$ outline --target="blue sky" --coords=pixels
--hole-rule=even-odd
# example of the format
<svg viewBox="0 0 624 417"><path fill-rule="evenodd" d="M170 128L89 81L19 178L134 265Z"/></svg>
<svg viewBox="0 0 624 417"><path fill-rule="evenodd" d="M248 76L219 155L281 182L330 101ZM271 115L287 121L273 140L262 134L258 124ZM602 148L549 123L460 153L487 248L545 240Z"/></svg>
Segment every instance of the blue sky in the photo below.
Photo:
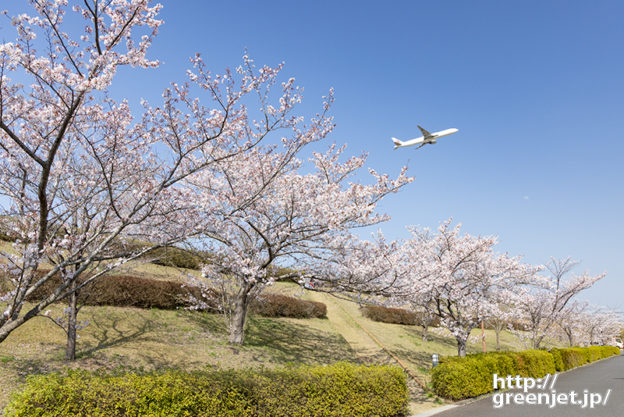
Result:
<svg viewBox="0 0 624 417"><path fill-rule="evenodd" d="M164 25L150 55L165 61L161 69L139 73L122 72L113 89L114 96L131 98L136 105L140 96L156 103L167 82L183 80L189 56L199 51L213 71L239 65L245 47L260 65L286 62L284 73L305 87L304 113L311 114L319 109L320 97L334 86L336 101L333 111L338 126L327 142L348 143L351 153L370 152L369 165L377 170L396 174L401 165L408 163L415 182L383 203L382 208L394 218L381 229L391 238L407 237L404 225L412 224L432 227L452 216L468 233L500 236L499 250L525 256L527 262L542 263L553 257L571 256L582 261L577 271L608 272L608 276L583 296L591 302L624 310L623 222L624 132L623 120L624 58L622 54L624 3L617 1L354 1L236 1L162 0ZM455 127L460 131L426 148L393 150L390 137L407 138L418 136L417 123L432 131Z"/></svg>
<svg viewBox="0 0 624 417"><path fill-rule="evenodd" d="M390 238L407 237L404 225L413 224L432 227L452 216L469 233L499 235L499 250L524 255L527 262L544 263L551 256L583 260L576 270L609 274L584 296L591 301L624 310L624 268L622 264L624 152L624 57L622 53L624 4L616 1L470 1L306 1L215 1L162 1L164 25L153 52L166 62L162 69L144 79L145 87L163 79L178 79L189 55L199 51L214 70L237 65L245 47L258 63L286 62L284 72L306 88L306 110L313 113L329 87L335 87L336 101L333 111L338 127L328 140L348 144L350 152L370 151L369 164L377 170L394 173L406 162L417 181L384 203L382 208L394 218L381 228ZM455 126L461 131L421 150L403 149L393 151L390 137L407 138L418 136L417 123L433 131Z"/></svg>

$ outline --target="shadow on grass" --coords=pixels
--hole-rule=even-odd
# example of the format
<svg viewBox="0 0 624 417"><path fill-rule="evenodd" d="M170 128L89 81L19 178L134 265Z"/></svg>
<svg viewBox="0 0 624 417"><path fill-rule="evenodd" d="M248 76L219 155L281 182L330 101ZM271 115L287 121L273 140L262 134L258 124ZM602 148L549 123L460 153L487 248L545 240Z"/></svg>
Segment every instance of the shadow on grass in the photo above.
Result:
<svg viewBox="0 0 624 417"><path fill-rule="evenodd" d="M228 333L227 330L224 316L219 314L187 310L180 310L176 313L181 317L183 317L187 320L200 326L201 329L210 333L215 336L226 338Z"/></svg>
<svg viewBox="0 0 624 417"><path fill-rule="evenodd" d="M250 316L248 320L244 347L256 350L260 349L267 359L274 363L283 364L289 363L312 364L327 364L339 361L350 361L355 362L359 361L351 347L341 335L326 332L303 325L293 323L282 320Z"/></svg>
<svg viewBox="0 0 624 417"><path fill-rule="evenodd" d="M87 342L81 343L87 347L80 349L77 353L77 358L91 357L96 352L133 341L147 340L151 339L145 335L158 326L152 319L138 315L132 321L134 326L128 328L128 319L114 316L94 317L89 324L92 332L91 337L95 338L97 342L94 344ZM124 329L120 328L120 323L124 323Z"/></svg>
<svg viewBox="0 0 624 417"><path fill-rule="evenodd" d="M42 358L17 358L9 362L2 363L2 366L13 370L18 375L20 382L24 382L29 375L36 375L49 373L54 368L50 365L50 361Z"/></svg>
<svg viewBox="0 0 624 417"><path fill-rule="evenodd" d="M422 328L414 326L414 327L403 326L404 331L410 336L412 337L415 342L417 346L428 343L435 343L457 350L457 345L455 339L449 336L442 336L435 333L430 330L428 333L428 341L422 341ZM438 352L430 352L433 353L440 353Z"/></svg>

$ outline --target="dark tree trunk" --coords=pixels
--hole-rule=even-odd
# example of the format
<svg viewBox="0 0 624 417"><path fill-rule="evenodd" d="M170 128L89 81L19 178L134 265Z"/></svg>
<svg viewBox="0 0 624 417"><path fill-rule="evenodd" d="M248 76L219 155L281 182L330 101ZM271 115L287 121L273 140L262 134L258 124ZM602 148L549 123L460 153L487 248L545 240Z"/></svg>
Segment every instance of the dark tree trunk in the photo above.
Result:
<svg viewBox="0 0 624 417"><path fill-rule="evenodd" d="M429 325L425 324L421 327L423 327L422 334L422 340L426 342L427 340L428 342L428 329Z"/></svg>
<svg viewBox="0 0 624 417"><path fill-rule="evenodd" d="M461 357L465 357L466 355L466 340L461 338L456 338L457 342L458 352L458 356Z"/></svg>
<svg viewBox="0 0 624 417"><path fill-rule="evenodd" d="M235 308L231 319L229 343L233 345L242 345L244 341L244 333L249 301L249 294L250 288L243 288L239 293L235 302Z"/></svg>
<svg viewBox="0 0 624 417"><path fill-rule="evenodd" d="M78 309L77 308L78 291L73 291L68 297L68 309L69 311L67 323L67 335L66 356L66 360L72 361L75 360L76 354L76 349L77 329L76 331Z"/></svg>
<svg viewBox="0 0 624 417"><path fill-rule="evenodd" d="M568 339L569 348L574 346L573 333L571 329L565 329L565 333Z"/></svg>
<svg viewBox="0 0 624 417"><path fill-rule="evenodd" d="M533 347L535 349L539 349L542 342L545 336L546 335L544 335L534 338L534 342Z"/></svg>

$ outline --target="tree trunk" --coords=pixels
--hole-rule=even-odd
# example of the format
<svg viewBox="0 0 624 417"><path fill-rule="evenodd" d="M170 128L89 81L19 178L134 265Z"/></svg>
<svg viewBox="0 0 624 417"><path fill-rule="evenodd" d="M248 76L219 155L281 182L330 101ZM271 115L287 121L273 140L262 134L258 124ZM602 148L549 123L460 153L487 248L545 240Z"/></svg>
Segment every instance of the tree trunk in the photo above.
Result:
<svg viewBox="0 0 624 417"><path fill-rule="evenodd" d="M565 330L566 335L567 335L569 346L569 347L573 347L574 346L573 335L572 330Z"/></svg>
<svg viewBox="0 0 624 417"><path fill-rule="evenodd" d="M239 293L235 302L235 306L233 315L231 319L230 328L230 334L229 343L233 345L242 345L244 341L244 330L245 326L249 300L249 290L251 289L243 288Z"/></svg>
<svg viewBox="0 0 624 417"><path fill-rule="evenodd" d="M67 331L66 360L72 361L75 360L76 354L76 346L77 332L76 328L78 311L77 306L77 302L78 296L77 291L73 291L69 296L68 306L69 314L68 312Z"/></svg>
<svg viewBox="0 0 624 417"><path fill-rule="evenodd" d="M426 342L427 340L428 342L428 328L429 326L425 324L425 325L421 326L423 327L422 334L422 340Z"/></svg>
<svg viewBox="0 0 624 417"><path fill-rule="evenodd" d="M499 351L500 351L500 336L501 328L500 328L497 326L495 326L494 331L495 329L496 343L496 350Z"/></svg>
<svg viewBox="0 0 624 417"><path fill-rule="evenodd" d="M466 340L458 337L455 339L457 340L458 354L459 357L465 357L466 355Z"/></svg>
<svg viewBox="0 0 624 417"><path fill-rule="evenodd" d="M545 336L546 335L541 335L543 336L539 336L535 338L534 339L533 348L535 349L539 349L542 342Z"/></svg>

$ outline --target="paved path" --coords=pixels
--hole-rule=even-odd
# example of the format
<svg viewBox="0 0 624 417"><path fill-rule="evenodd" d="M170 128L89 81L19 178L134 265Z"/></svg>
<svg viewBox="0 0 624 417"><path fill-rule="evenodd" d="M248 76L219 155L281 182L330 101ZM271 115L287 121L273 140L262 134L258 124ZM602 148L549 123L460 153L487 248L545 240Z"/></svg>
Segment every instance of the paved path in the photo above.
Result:
<svg viewBox="0 0 624 417"><path fill-rule="evenodd" d="M495 396L489 396L469 404L436 414L435 417L490 417L494 416L517 417L539 417L543 416L564 417L624 417L624 354L620 356L603 360L593 364L571 370L558 376L554 389L559 393L569 393L573 390L580 394L578 399L582 399L585 389L589 393L596 393L601 394L603 401L608 390L611 390L606 405L599 404L592 409L588 407L582 408L578 405L557 405L553 408L543 405L505 405L500 408L494 408ZM528 392L543 393L551 390L534 390ZM515 390L507 392L516 393L523 391Z"/></svg>

